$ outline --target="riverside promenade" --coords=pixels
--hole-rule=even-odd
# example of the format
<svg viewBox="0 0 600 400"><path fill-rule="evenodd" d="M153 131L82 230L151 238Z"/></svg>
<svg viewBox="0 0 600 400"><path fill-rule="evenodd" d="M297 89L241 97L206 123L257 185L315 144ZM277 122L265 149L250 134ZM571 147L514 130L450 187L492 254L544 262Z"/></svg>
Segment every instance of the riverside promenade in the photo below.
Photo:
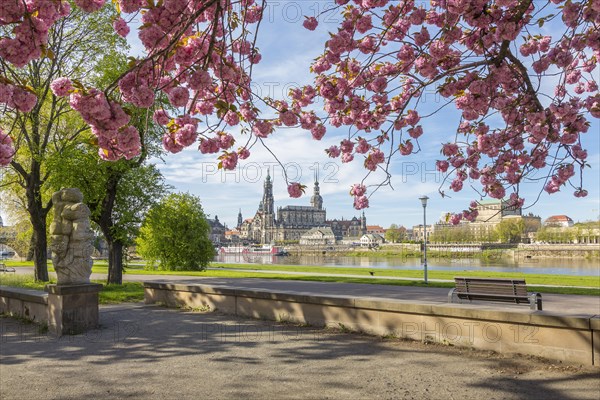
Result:
<svg viewBox="0 0 600 400"><path fill-rule="evenodd" d="M213 286L286 293L309 296L332 296L352 298L357 297L387 300L398 300L431 304L448 304L448 288L400 286L369 284L361 284L268 279L252 278L205 278L162 275L124 275L124 280L131 281L156 282L166 282L192 285L197 284ZM554 313L565 315L600 315L600 296L590 296L555 294L543 294L543 312ZM485 302L474 302L471 304L502 310L508 310L526 313L530 312L528 306Z"/></svg>
<svg viewBox="0 0 600 400"><path fill-rule="evenodd" d="M569 343L560 333L569 331L564 322L599 312L600 298L589 296L544 295L544 311L531 311L528 307L491 304L447 305L447 289L258 279L230 279L128 274L124 279L143 281L149 286L171 288L179 301L192 301L189 308L165 308L166 302L155 304L130 303L100 307L100 328L81 335L57 337L16 319L0 317L0 398L5 399L78 399L90 397L101 399L195 399L199 396L222 399L444 399L473 398L506 399L542 398L547 399L596 399L600 388L600 368L584 363L560 362L512 352L523 344L531 345L550 337L558 347ZM394 322L416 336L411 340L351 333L352 323L378 308L376 320L381 321L385 312L400 313L408 306L410 312L405 319ZM461 326L474 329L484 328L490 346L504 345L495 352L453 345L455 329ZM316 315L311 308L322 304L318 316L341 318L342 324L329 324L329 329L294 322L293 310L301 310L305 316ZM439 310L451 310L455 317L468 313L487 314L487 319L465 319L467 325L448 320ZM528 321L542 318L547 326L527 331ZM277 321L250 313L275 309ZM237 316L229 310L227 296L236 295ZM435 343L430 336L440 334L451 341ZM428 335L412 330L426 324ZM519 319L508 324L494 317ZM500 334L519 344L499 341ZM156 293L146 293L149 302ZM424 320L432 311L434 320ZM369 305L364 313L358 307Z"/></svg>
<svg viewBox="0 0 600 400"><path fill-rule="evenodd" d="M361 284L284 280L253 278L221 278L173 275L123 274L123 281L152 282L166 282L190 284L199 284L259 290L295 293L302 295L329 295L347 297L360 297L421 302L432 304L442 304L447 303L449 289L444 288L403 286L368 284ZM600 315L600 296L592 296L553 294L543 294L543 311L568 315L578 315L583 314ZM488 303L484 303L488 307L492 304L493 308L525 312L530 312L526 306L519 306ZM16 274L33 274L33 267L17 267ZM91 280L106 280L106 274L92 273ZM335 274L319 274L323 276L340 276ZM269 271L283 274L281 271ZM55 276L53 272L49 275Z"/></svg>

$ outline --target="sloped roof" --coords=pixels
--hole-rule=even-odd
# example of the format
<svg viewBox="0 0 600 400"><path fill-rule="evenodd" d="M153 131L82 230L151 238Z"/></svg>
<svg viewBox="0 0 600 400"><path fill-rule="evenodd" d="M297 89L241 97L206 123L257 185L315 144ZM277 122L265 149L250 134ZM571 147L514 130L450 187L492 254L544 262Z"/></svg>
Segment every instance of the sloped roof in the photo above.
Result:
<svg viewBox="0 0 600 400"><path fill-rule="evenodd" d="M569 217L566 215L553 215L555 216L551 216L546 219L546 222L573 222L573 220Z"/></svg>

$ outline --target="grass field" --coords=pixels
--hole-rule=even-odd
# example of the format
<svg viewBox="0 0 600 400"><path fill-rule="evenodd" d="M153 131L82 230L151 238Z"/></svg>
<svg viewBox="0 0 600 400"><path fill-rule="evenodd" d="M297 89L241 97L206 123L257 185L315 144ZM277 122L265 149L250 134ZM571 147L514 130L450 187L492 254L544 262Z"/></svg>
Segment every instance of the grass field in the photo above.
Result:
<svg viewBox="0 0 600 400"><path fill-rule="evenodd" d="M142 282L124 282L123 285L106 285L104 281L93 281L105 285L99 295L99 300L100 304L112 304L126 302L136 302L143 301L144 297L144 292ZM47 282L36 282L31 275L0 274L0 285L40 290L44 290L45 285L49 283L56 283L55 281Z"/></svg>

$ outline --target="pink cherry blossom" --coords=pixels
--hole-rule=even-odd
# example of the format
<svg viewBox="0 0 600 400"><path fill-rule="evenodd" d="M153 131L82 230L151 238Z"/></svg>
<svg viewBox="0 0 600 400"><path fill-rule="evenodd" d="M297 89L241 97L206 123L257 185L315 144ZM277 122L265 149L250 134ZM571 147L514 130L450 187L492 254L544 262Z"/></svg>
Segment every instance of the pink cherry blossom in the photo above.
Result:
<svg viewBox="0 0 600 400"><path fill-rule="evenodd" d="M229 110L225 115L223 119L228 125L233 126L238 125L240 121L239 116L235 111Z"/></svg>
<svg viewBox="0 0 600 400"><path fill-rule="evenodd" d="M17 86L14 89L12 97L9 105L13 105L18 110L25 113L29 112L33 109L37 102L37 96L33 93L26 89Z"/></svg>
<svg viewBox="0 0 600 400"><path fill-rule="evenodd" d="M351 187L350 191L350 195L358 197L363 196L366 194L367 189L365 185L361 184L355 184Z"/></svg>
<svg viewBox="0 0 600 400"><path fill-rule="evenodd" d="M84 11L89 12L94 12L99 10L104 4L106 0L74 0L75 4Z"/></svg>
<svg viewBox="0 0 600 400"><path fill-rule="evenodd" d="M326 152L330 158L336 158L340 156L341 152L340 148L339 147L334 145L335 146L332 146L327 149L326 148Z"/></svg>
<svg viewBox="0 0 600 400"><path fill-rule="evenodd" d="M402 155L408 155L412 153L414 146L410 140L407 140L405 143L401 143L399 146L399 150Z"/></svg>
<svg viewBox="0 0 600 400"><path fill-rule="evenodd" d="M306 17L306 18L303 23L303 26L307 29L313 31L315 30L318 25L318 22L316 18L314 17Z"/></svg>
<svg viewBox="0 0 600 400"><path fill-rule="evenodd" d="M159 109L154 112L153 117L154 122L155 122L160 125L167 125L171 119L167 112L163 109Z"/></svg>
<svg viewBox="0 0 600 400"><path fill-rule="evenodd" d="M238 160L238 153L236 152L224 152L224 154L223 155L219 157L221 167L226 170L232 170L236 168Z"/></svg>
<svg viewBox="0 0 600 400"><path fill-rule="evenodd" d="M325 135L326 131L326 129L324 125L318 125L311 129L311 131L312 137L316 140L321 140L324 135Z"/></svg>
<svg viewBox="0 0 600 400"><path fill-rule="evenodd" d="M187 103L189 99L189 92L186 88L182 87L176 87L169 91L167 95L170 103L175 107L184 107Z"/></svg>
<svg viewBox="0 0 600 400"><path fill-rule="evenodd" d="M238 151L238 158L243 160L249 158L250 156L250 152L245 146L244 148L240 148Z"/></svg>
<svg viewBox="0 0 600 400"><path fill-rule="evenodd" d="M118 35L124 37L126 37L130 31L130 29L127 23L124 19L119 17L113 22L113 28Z"/></svg>
<svg viewBox="0 0 600 400"><path fill-rule="evenodd" d="M68 96L70 91L72 90L72 84L71 80L65 77L55 79L50 86L52 91L56 96L61 97Z"/></svg>
<svg viewBox="0 0 600 400"><path fill-rule="evenodd" d="M370 207L369 206L369 199L365 196L355 196L354 199L354 208L358 210L359 210Z"/></svg>
<svg viewBox="0 0 600 400"><path fill-rule="evenodd" d="M287 188L289 196L293 198L297 198L301 197L304 192L305 188L305 186L297 182L294 182L289 184Z"/></svg>
<svg viewBox="0 0 600 400"><path fill-rule="evenodd" d="M13 142L10 136L0 129L0 167L4 167L8 165L12 160L14 153Z"/></svg>

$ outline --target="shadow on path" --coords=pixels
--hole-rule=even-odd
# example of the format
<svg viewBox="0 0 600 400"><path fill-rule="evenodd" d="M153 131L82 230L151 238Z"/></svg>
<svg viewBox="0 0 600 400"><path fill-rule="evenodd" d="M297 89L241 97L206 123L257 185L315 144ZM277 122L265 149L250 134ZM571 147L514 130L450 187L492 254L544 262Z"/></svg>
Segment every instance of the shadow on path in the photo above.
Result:
<svg viewBox="0 0 600 400"><path fill-rule="evenodd" d="M521 360L502 357L494 354L412 342L405 342L257 320L242 319L217 313L195 313L138 304L101 307L101 328L82 335L57 338L47 333L41 334L38 326L9 318L0 318L0 391L3 399L23 398L79 399L88 396L95 398L304 398L432 398L595 399L600 388L600 373L598 369L559 367L552 363L531 358Z"/></svg>

